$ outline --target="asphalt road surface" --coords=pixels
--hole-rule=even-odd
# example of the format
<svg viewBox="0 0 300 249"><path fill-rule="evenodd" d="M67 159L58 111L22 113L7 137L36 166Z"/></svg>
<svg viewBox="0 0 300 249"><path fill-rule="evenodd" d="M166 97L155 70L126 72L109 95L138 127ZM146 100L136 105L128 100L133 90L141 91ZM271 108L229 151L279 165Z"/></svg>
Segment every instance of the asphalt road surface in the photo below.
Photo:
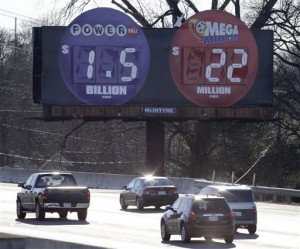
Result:
<svg viewBox="0 0 300 249"><path fill-rule="evenodd" d="M180 236L171 236L170 242L162 242L160 235L160 229L159 222L164 209L158 210L150 207L146 208L142 211L138 211L135 207L129 207L126 211L120 210L119 199L119 191L111 190L107 190L91 189L91 205L88 211L88 216L86 221L78 221L76 212L69 214L67 219L59 219L58 214L52 214L46 213L46 219L43 221L36 221L33 213L27 214L26 219L20 220L16 218L15 204L16 194L19 189L16 184L10 184L0 183L0 232L47 239L57 240L115 249L149 249L170 248L174 249L181 248L217 248L262 249L300 249L300 205L289 205L265 203L257 203L258 209L258 228L256 234L250 235L246 229L239 229L236 234L232 244L226 244L222 238L218 239L213 239L212 243L206 243L204 238L195 238L188 244L181 243Z"/></svg>

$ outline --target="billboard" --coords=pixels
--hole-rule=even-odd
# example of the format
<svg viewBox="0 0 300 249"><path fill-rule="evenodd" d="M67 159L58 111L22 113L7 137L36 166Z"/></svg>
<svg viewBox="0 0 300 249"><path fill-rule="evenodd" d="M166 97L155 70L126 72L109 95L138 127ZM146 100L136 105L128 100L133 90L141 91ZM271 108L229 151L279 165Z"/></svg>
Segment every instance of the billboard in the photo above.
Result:
<svg viewBox="0 0 300 249"><path fill-rule="evenodd" d="M33 29L34 56L33 61L33 85L34 101L45 106L137 106L147 110L151 108L162 108L170 114L181 107L257 107L272 106L273 100L273 31L249 30L241 20L226 12L214 10L200 12L185 21L180 28L142 28L138 25L126 14L110 8L97 8L86 12L77 17L66 27L49 27L45 26Z"/></svg>

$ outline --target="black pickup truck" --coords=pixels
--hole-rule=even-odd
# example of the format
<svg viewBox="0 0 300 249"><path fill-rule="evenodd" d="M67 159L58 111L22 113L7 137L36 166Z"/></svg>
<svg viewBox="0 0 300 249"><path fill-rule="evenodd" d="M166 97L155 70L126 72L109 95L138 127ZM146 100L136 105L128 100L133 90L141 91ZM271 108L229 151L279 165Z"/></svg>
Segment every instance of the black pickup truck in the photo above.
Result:
<svg viewBox="0 0 300 249"><path fill-rule="evenodd" d="M22 182L17 185L23 189L17 193L16 206L17 217L20 219L24 219L26 217L26 213L31 212L35 212L36 220L44 220L46 211L52 213L57 212L61 218L67 218L68 212L77 212L77 216L79 220L86 220L87 214L87 210L90 204L90 190L86 187L78 186L75 179L71 173L63 173L50 172L46 173L36 173L31 175L26 182Z"/></svg>

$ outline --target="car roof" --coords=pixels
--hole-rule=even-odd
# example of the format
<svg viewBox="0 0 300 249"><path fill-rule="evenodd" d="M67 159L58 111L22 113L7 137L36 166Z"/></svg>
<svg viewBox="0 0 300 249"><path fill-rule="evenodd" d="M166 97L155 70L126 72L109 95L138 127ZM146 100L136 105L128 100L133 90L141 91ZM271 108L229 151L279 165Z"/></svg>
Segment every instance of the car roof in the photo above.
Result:
<svg viewBox="0 0 300 249"><path fill-rule="evenodd" d="M193 199L197 200L204 199L202 200L217 199L224 199L225 201L225 198L221 196L216 196L212 195L204 196L198 195L188 194L182 197L184 197Z"/></svg>
<svg viewBox="0 0 300 249"><path fill-rule="evenodd" d="M152 177L146 176L140 176L142 177L137 177L134 179L169 179L167 177L157 176L150 176Z"/></svg>

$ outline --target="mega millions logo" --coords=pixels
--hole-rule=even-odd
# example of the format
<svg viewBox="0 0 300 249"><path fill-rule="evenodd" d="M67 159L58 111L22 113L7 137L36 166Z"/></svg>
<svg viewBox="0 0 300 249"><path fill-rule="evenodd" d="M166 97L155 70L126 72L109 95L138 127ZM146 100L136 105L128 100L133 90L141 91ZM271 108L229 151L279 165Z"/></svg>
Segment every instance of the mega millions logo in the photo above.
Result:
<svg viewBox="0 0 300 249"><path fill-rule="evenodd" d="M205 21L200 20L196 18L191 18L188 23L189 29L191 33L197 40L205 45L209 44L218 43L238 41L239 37L239 34L238 25L234 24L217 22Z"/></svg>

